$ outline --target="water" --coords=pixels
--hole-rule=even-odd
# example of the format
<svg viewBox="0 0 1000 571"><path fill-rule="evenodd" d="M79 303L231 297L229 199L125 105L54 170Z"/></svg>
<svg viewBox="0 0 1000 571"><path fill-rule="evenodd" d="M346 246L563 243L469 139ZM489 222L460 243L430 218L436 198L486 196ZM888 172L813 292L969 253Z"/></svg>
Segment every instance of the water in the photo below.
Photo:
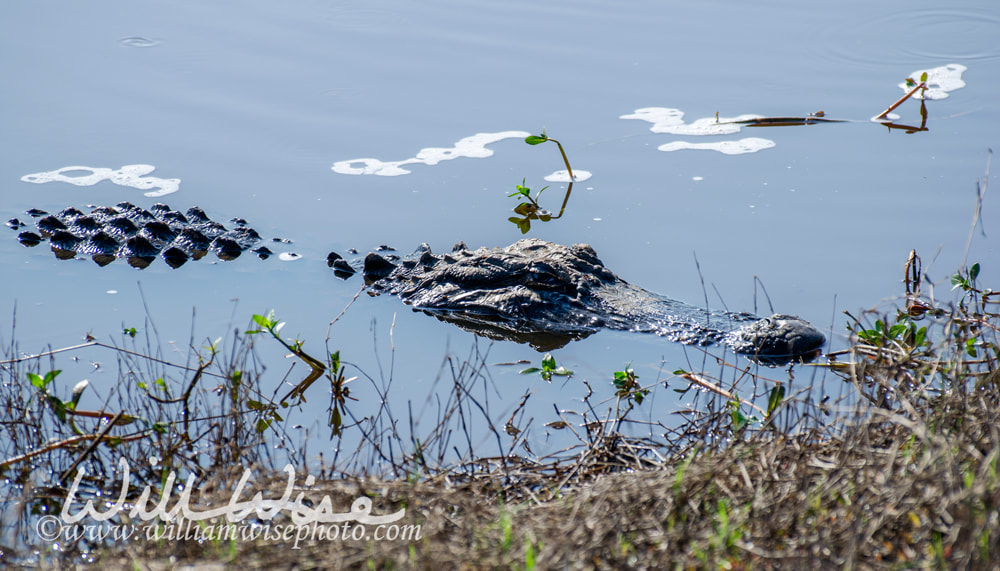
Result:
<svg viewBox="0 0 1000 571"><path fill-rule="evenodd" d="M522 179L534 190L551 183L542 205L557 210L564 185L542 180L564 166L554 145L531 147L512 137L487 145L493 156L408 165L401 176L339 174L333 164L364 158L402 162L426 148L448 148L477 133L545 132L563 142L573 166L594 176L576 185L563 218L533 225L531 236L563 243L588 242L614 272L634 284L691 303L769 314L761 282L777 311L797 314L831 331L831 348L843 347L844 310L857 311L901 292L902 266L911 248L920 253L941 297L948 277L961 263L975 206L975 180L985 172L986 148L997 145L1000 17L990 1L846 3L817 6L784 1L688 3L532 2L172 2L84 4L61 1L7 3L0 11L0 71L7 87L0 95L0 178L4 221L34 207L55 212L69 205L165 202L179 209L198 204L216 219L242 216L264 235L293 240L278 249L302 255L298 261L193 262L173 271L160 261L139 272L118 261L103 269L88 261L58 261L44 248L24 249L9 230L0 247L3 270L0 339L9 347L15 304L17 346L26 353L79 343L88 333L104 341L130 326L149 332L143 298L168 356L183 362L192 336L195 347L248 325L250 315L271 309L319 356L329 328L330 346L373 377L392 375L396 411L425 400L446 356L488 349L490 363L541 360L528 346L489 342L406 308L393 298L361 296L331 329L328 325L350 302L362 283L337 280L324 264L327 252L390 244L405 253L425 241L439 252L464 239L471 247L505 245L522 236L508 219L516 200L507 196ZM510 366L490 367L505 412L530 389L537 434L544 443L553 402L570 409L586 394L579 378L610 392L611 373L630 361L644 383L666 378L674 368L700 369L702 354L649 336L604 331L554 352L577 376L549 385ZM910 72L949 64L965 65L966 87L928 105L927 132L908 135L867 121L903 94L897 86ZM800 116L819 111L848 123L742 130L732 136L702 137L651 132L646 121L620 118L651 107L683 110L685 120L743 115ZM73 166L113 169L142 163L156 168L146 176L180 180L177 192L157 198L106 180L90 186L24 182L22 176ZM61 356L68 386L90 377L97 404L116 380L113 354L88 351ZM749 137L772 143L758 152L730 155L708 150L658 151L672 142L705 143ZM1000 261L991 233L973 240L968 260L982 262L982 284L996 283ZM262 346L275 385L289 364L275 345ZM672 392L659 389L648 409L661 412L681 407ZM988 194L981 214L988 233L998 219L996 199ZM325 402L297 413L300 425L320 421ZM920 123L917 101L897 109L901 122ZM359 383L358 397L373 394Z"/></svg>

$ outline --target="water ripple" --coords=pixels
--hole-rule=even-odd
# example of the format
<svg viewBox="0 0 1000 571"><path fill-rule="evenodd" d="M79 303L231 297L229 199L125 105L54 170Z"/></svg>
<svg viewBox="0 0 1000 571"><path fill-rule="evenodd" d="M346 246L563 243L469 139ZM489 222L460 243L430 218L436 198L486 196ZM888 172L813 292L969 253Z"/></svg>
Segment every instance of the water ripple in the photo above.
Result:
<svg viewBox="0 0 1000 571"><path fill-rule="evenodd" d="M903 62L922 62L940 60L974 62L1000 60L1000 13L993 11L942 7L900 11L863 20L855 17L835 22L821 30L818 40L812 44L822 58L855 64L874 69Z"/></svg>
<svg viewBox="0 0 1000 571"><path fill-rule="evenodd" d="M120 38L119 43L127 47L140 48L147 48L154 47L160 44L160 40L153 39L139 36L129 36L131 37Z"/></svg>

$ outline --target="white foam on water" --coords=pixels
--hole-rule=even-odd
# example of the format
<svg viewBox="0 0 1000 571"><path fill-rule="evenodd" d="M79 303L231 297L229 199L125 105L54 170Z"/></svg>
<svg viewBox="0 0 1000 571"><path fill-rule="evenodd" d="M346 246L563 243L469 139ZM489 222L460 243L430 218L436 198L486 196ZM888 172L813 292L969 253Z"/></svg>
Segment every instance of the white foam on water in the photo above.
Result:
<svg viewBox="0 0 1000 571"><path fill-rule="evenodd" d="M657 149L667 152L690 149L697 150L713 150L724 154L731 155L751 153L776 146L774 142L766 139L758 138L745 138L734 141L725 141L702 143L693 143L685 141L677 141L660 145Z"/></svg>
<svg viewBox="0 0 1000 571"><path fill-rule="evenodd" d="M92 186L104 180L108 180L115 184L134 188L145 191L144 195L150 197L158 197L173 193L179 189L180 179L167 179L146 176L156 168L151 165L138 164L134 165L126 165L116 170L100 167L76 166L68 166L52 171L23 175L20 180L37 184L52 182L63 182L79 186Z"/></svg>
<svg viewBox="0 0 1000 571"><path fill-rule="evenodd" d="M373 158L362 158L335 162L332 167L333 171L339 174L360 175L395 176L408 174L412 171L400 167L404 165L416 164L435 165L442 161L458 158L484 158L492 156L494 152L485 146L509 138L527 138L531 133L520 131L505 131L496 133L479 133L459 140L454 147L446 148L432 147L421 149L414 157L398 161L384 161Z"/></svg>
<svg viewBox="0 0 1000 571"><path fill-rule="evenodd" d="M637 109L631 114L619 116L623 119L635 119L652 123L651 132L687 136L701 136L730 135L739 133L744 125L737 122L761 118L761 115L747 114L731 117L712 116L698 119L688 124L683 120L684 112L676 108L648 107ZM664 144L657 148L662 151L672 151L688 149L716 150L725 154L741 154L755 152L776 146L773 141L760 138L748 138L735 141L725 141L714 143L692 143L681 141Z"/></svg>
<svg viewBox="0 0 1000 571"><path fill-rule="evenodd" d="M544 180L551 182L579 182L587 180L592 177L592 172L581 170L574 170L572 180L567 170L560 170L554 172L551 174L544 177Z"/></svg>
<svg viewBox="0 0 1000 571"><path fill-rule="evenodd" d="M917 99L923 99L934 100L947 98L950 92L966 87L966 83L962 78L963 73L968 68L960 64L948 64L940 67L914 71L908 77L918 82L923 74L927 74L926 82L928 89L922 93L918 91L913 97ZM897 85L905 92L909 92L913 86L907 86L906 81Z"/></svg>

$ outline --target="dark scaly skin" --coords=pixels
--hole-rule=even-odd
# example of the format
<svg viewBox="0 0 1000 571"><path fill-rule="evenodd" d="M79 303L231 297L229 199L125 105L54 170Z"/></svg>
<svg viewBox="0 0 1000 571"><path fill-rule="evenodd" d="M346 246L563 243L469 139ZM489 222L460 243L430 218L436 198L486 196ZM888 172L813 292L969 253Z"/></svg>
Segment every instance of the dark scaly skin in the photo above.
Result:
<svg viewBox="0 0 1000 571"><path fill-rule="evenodd" d="M821 332L796 316L778 314L762 319L750 314L708 310L667 298L627 283L605 267L593 249L585 244L565 246L536 239L525 239L503 248L470 250L461 242L449 253L437 257L425 245L405 261L372 252L365 258L363 273L372 294L385 293L396 295L413 307L486 337L528 343L542 350L559 347L604 328L653 333L681 343L697 345L723 343L766 364L777 364L816 354L826 341ZM29 210L41 235L23 231L18 237L26 246L48 240L56 256L62 259L89 254L100 266L122 257L136 267L146 267L158 254L173 268L212 251L221 259L233 259L261 240L259 235L239 218L230 229L212 220L197 206L182 214L160 203L147 210L123 202L113 207L94 207L89 214L71 207L55 215ZM333 252L326 261L338 276L346 278L355 272L351 264ZM24 225L15 219L7 224L16 230ZM272 252L257 247L258 256L265 257Z"/></svg>
<svg viewBox="0 0 1000 571"><path fill-rule="evenodd" d="M236 220L230 228L210 219L202 209L193 206L184 213L172 210L165 204L155 204L147 210L123 201L117 205L94 207L87 213L71 206L54 215L33 209L27 213L36 219L36 226L40 234L28 231L21 232L17 238L26 246L34 246L47 239L55 255L62 260L80 256L89 256L102 267L118 258L126 259L130 265L141 268L147 267L157 256L161 256L170 267L176 268L190 260L198 260L211 251L223 260L233 260L262 240L257 232L242 220ZM272 253L265 248L255 248L254 252L264 259ZM13 218L6 224L14 229L20 229L24 224Z"/></svg>
<svg viewBox="0 0 1000 571"><path fill-rule="evenodd" d="M425 245L411 258L395 264L376 253L367 254L363 272L373 294L387 293L399 296L406 304L485 336L530 343L538 349L550 349L589 335L602 328L653 333L686 344L705 345L719 342L770 365L816 354L825 342L823 333L798 317L779 314L764 319L748 314L708 310L666 298L625 282L605 267L593 249L585 244L565 246L536 239L525 239L503 248L469 250L462 242L450 253L435 257Z"/></svg>

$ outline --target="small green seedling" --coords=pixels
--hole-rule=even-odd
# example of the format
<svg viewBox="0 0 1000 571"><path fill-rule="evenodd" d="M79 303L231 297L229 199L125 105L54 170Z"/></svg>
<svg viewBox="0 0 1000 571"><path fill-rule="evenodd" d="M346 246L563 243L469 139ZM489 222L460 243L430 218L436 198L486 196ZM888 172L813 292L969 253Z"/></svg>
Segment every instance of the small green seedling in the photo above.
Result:
<svg viewBox="0 0 1000 571"><path fill-rule="evenodd" d="M553 375L570 377L574 372L562 366L557 366L554 358L550 353L546 353L543 358L541 363L541 367L530 367L520 371L520 374L528 374L539 373L543 380L550 381Z"/></svg>
<svg viewBox="0 0 1000 571"><path fill-rule="evenodd" d="M616 389L616 397L628 400L633 400L637 404L641 404L644 399L649 393L649 389L645 389L637 382L638 377L628 363L623 370L614 372L614 378L613 383Z"/></svg>
<svg viewBox="0 0 1000 571"><path fill-rule="evenodd" d="M729 410L733 428L734 431L739 432L750 425L759 421L755 416L748 417L742 413L741 408L742 401L734 394L734 399L727 402L727 407Z"/></svg>
<svg viewBox="0 0 1000 571"><path fill-rule="evenodd" d="M532 220L546 222L561 217L564 211L572 190L574 175L565 152L560 142L547 136L543 130L542 135L531 135L525 138L525 143L533 146L548 142L553 142L558 146L568 173L570 180L561 208L557 215L552 215L549 211L542 208L538 202L539 196L548 186L538 190L533 198L531 194L531 189L526 186L525 179L522 179L522 183L516 185L516 192L509 194L508 197L517 197L519 204L513 211L521 216L511 217L507 219L519 228L522 234L526 234L530 229ZM520 202L525 199L528 202Z"/></svg>
<svg viewBox="0 0 1000 571"><path fill-rule="evenodd" d="M343 424L342 412L345 410L346 400L358 400L351 396L347 385L357 377L345 378L345 367L342 365L339 350L330 354L327 365L303 351L304 341L297 339L283 340L279 334L285 323L278 320L271 309L266 316L255 314L251 318L261 329L245 331L248 335L268 332L280 343L309 366L311 370L305 379L289 391L279 402L283 408L290 406L289 401L295 397L300 403L305 401L304 393L312 383L325 373L331 384L332 403L330 410L330 424L334 435L340 435ZM248 401L248 407L261 413L256 428L258 432L262 432L268 428L274 420L283 420L277 413L273 404L265 404L258 401Z"/></svg>
<svg viewBox="0 0 1000 571"><path fill-rule="evenodd" d="M575 178L574 176L566 154L560 142L554 139L548 137L543 128L543 131L541 135L531 135L525 138L526 143L533 146L548 142L552 142L556 144L561 154L567 169L571 182Z"/></svg>

